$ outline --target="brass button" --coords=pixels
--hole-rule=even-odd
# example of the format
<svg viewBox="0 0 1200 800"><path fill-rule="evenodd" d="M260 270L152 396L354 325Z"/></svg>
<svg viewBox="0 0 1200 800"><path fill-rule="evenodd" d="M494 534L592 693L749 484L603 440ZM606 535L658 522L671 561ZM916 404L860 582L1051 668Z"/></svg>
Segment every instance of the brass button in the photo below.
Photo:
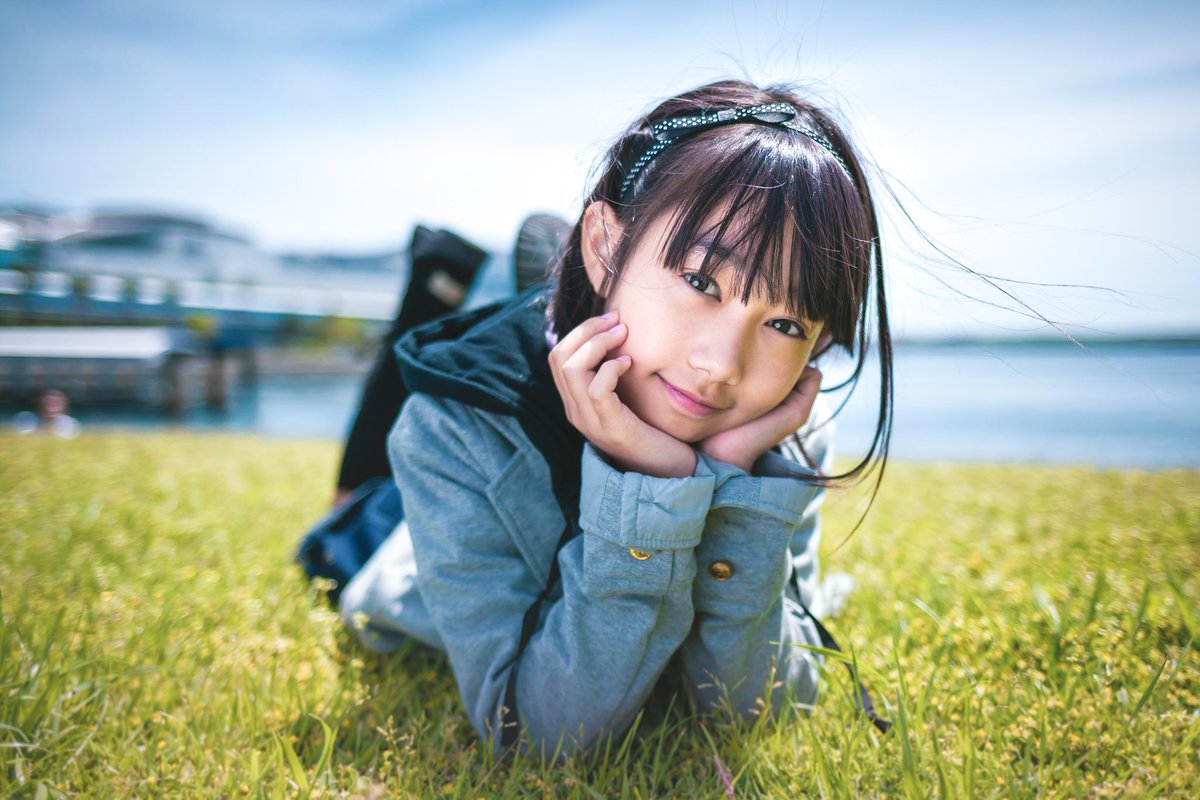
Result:
<svg viewBox="0 0 1200 800"><path fill-rule="evenodd" d="M729 562L723 561L715 561L710 565L709 570L710 575L715 579L719 581L723 581L727 580L732 576L734 571L732 566Z"/></svg>
<svg viewBox="0 0 1200 800"><path fill-rule="evenodd" d="M628 551L631 556L637 560L642 561L649 559L652 554L648 552L642 551L630 547Z"/></svg>

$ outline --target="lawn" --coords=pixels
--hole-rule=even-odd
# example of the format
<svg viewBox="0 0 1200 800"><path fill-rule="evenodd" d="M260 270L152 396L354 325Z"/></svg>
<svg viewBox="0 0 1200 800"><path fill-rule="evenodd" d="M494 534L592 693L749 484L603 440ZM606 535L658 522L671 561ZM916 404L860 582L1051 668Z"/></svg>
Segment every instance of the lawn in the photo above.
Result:
<svg viewBox="0 0 1200 800"><path fill-rule="evenodd" d="M1200 471L1104 471L1087 468L893 464L867 522L843 544L861 509L862 493L836 493L826 515L825 567L854 574L859 587L832 626L896 727L882 736L859 716L845 671L828 661L826 686L814 712L755 724L674 713L598 750L553 766L522 758L498 762L479 750L444 660L415 650L378 658L358 650L289 560L298 535L327 505L338 453L334 443L281 441L246 436L88 431L75 441L0 435L0 792L27 797L663 797L926 796L1031 797L1200 796L1200 658L1194 638L1200 618Z"/></svg>

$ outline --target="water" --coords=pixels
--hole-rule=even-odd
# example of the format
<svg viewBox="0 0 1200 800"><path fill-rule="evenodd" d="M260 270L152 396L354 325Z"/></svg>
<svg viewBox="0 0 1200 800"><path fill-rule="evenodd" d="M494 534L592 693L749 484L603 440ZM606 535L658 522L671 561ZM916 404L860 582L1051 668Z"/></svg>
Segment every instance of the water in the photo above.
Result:
<svg viewBox="0 0 1200 800"><path fill-rule="evenodd" d="M892 457L920 461L991 461L1094 464L1117 467L1200 466L1200 417L1195 408L1200 395L1200 345L1099 345L1089 353L1066 344L1008 345L900 346L896 358L896 407ZM268 376L263 376L257 386L235 391L227 414L197 408L176 422L140 411L85 409L76 413L85 427L129 426L149 429L178 424L191 429L257 432L272 436L340 439L345 435L360 391L361 379L355 376ZM838 419L838 452L850 456L865 451L874 427L877 380L869 373Z"/></svg>
<svg viewBox="0 0 1200 800"><path fill-rule="evenodd" d="M1200 466L1200 343L1172 345L1110 344L1092 346L1089 353L1064 341L1039 344L898 345L895 362L896 402L892 457L920 461L1010 461L1142 467ZM249 431L275 436L340 439L345 436L360 390L359 376L273 376L262 376L257 387L236 391L227 414L195 409L177 422L138 411L81 410L77 415L85 426L162 427L173 424L195 429ZM837 450L848 457L865 451L875 424L878 381L869 367L861 385L838 419ZM510 265L500 257L485 270L469 304L478 305L507 294ZM822 367L832 379L837 367Z"/></svg>
<svg viewBox="0 0 1200 800"><path fill-rule="evenodd" d="M899 346L895 361L896 404L892 454L899 458L922 461L1011 461L1149 467L1200 466L1200 416L1195 409L1200 396L1200 345L1105 344L1083 351L1065 341L1042 344L980 344ZM874 429L879 381L870 373L839 419L838 445L848 454L864 452Z"/></svg>

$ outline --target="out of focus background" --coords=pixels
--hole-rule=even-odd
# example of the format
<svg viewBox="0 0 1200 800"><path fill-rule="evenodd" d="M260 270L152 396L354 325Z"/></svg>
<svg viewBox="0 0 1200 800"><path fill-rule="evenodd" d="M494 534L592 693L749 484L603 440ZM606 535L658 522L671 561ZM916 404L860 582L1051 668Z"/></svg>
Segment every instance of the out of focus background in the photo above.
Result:
<svg viewBox="0 0 1200 800"><path fill-rule="evenodd" d="M1200 234L1193 197L1200 184L1200 5L1090 2L977 4L850 2L379 2L375 1L197 2L0 0L0 363L0 422L30 427L48 388L82 426L186 426L327 439L343 436L378 338L395 312L406 278L408 237L416 222L454 230L491 252L467 303L481 304L512 292L511 242L521 218L536 210L577 218L591 168L619 129L659 98L723 76L799 83L840 114L876 170L876 191L886 209L891 309L898 338L894 455L917 460L1017 460L1147 467L1200 464ZM874 379L869 372L840 419L843 452L862 451L874 427ZM988 284L954 265L952 258L998 280ZM831 383L846 364L830 363Z"/></svg>

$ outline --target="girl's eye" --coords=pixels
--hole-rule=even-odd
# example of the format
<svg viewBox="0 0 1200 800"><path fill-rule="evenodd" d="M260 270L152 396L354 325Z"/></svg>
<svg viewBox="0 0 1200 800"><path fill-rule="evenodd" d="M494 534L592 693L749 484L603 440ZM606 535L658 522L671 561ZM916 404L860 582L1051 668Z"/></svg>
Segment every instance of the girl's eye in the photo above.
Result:
<svg viewBox="0 0 1200 800"><path fill-rule="evenodd" d="M713 296L719 296L719 288L713 280L699 273L693 272L683 274L684 280L688 282L691 287L703 293Z"/></svg>
<svg viewBox="0 0 1200 800"><path fill-rule="evenodd" d="M772 328L790 337L802 339L808 338L805 329L793 320L784 318L772 320L767 324Z"/></svg>

